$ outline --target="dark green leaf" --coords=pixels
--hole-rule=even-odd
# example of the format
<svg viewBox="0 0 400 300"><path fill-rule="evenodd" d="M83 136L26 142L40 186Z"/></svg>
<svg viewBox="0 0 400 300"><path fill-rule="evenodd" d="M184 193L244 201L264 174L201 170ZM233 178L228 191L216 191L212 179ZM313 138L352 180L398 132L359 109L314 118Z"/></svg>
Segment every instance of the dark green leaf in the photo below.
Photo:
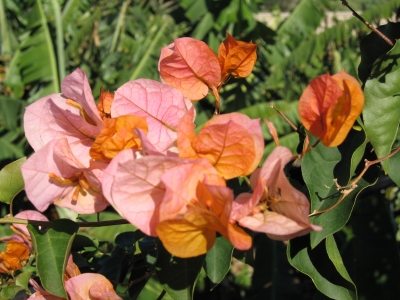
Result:
<svg viewBox="0 0 400 300"><path fill-rule="evenodd" d="M28 282L29 280L32 276L31 272L25 272L27 271L20 273L16 278L16 285L21 287L26 290L30 289L28 287Z"/></svg>
<svg viewBox="0 0 400 300"><path fill-rule="evenodd" d="M75 222L65 219L51 221L53 226L45 232L39 230L37 226L28 225L28 229L32 238L32 242L36 253L37 270L41 280L42 285L45 290L57 296L67 298L67 295L64 288L64 277L65 267L73 240L79 227Z"/></svg>
<svg viewBox="0 0 400 300"><path fill-rule="evenodd" d="M129 263L130 257L124 249L119 246L115 246L110 256L103 256L99 261L101 268L98 273L103 275L107 278L112 282L118 282L122 281L125 277L127 270L129 267Z"/></svg>
<svg viewBox="0 0 400 300"><path fill-rule="evenodd" d="M366 82L371 72L371 68L375 61L383 55L387 53L392 47L377 34L375 32L371 32L368 36L361 40L360 44L361 56L361 61L358 70L358 75L361 81L364 83ZM386 24L378 27L377 29L390 39L394 41L400 38L400 23L395 23L389 22Z"/></svg>
<svg viewBox="0 0 400 300"><path fill-rule="evenodd" d="M333 235L331 235L326 238L326 248L328 256L334 265L337 271L342 277L353 285L356 296L355 298L357 299L357 290L355 285L347 271L345 266L344 266L342 258Z"/></svg>
<svg viewBox="0 0 400 300"><path fill-rule="evenodd" d="M303 159L302 164L302 171L303 177L309 191L311 200L311 211L328 209L337 203L342 195L337 189L334 179L336 178L339 184L343 186L347 185L357 166L360 161L365 148L365 135L363 131L351 130L343 144L338 147L328 148L321 143L313 150L308 152ZM322 226L324 230L317 232L315 231L311 233L311 244L313 248L326 237L341 229L346 223L350 216L357 196L360 191L366 187L374 183L376 179L376 175L371 177L366 177L358 182L358 187L351 192L338 206L333 209L316 216L311 217L311 223ZM315 138L311 138L310 144L315 143Z"/></svg>
<svg viewBox="0 0 400 300"><path fill-rule="evenodd" d="M7 286L2 289L0 293L0 299L4 300L13 299L15 299L14 298L18 292L23 290L23 288L19 286Z"/></svg>
<svg viewBox="0 0 400 300"><path fill-rule="evenodd" d="M217 237L216 241L213 247L207 252L204 267L208 277L211 281L212 285L211 290L221 282L228 272L230 268L233 250L232 244L227 240L221 236Z"/></svg>
<svg viewBox="0 0 400 300"><path fill-rule="evenodd" d="M398 129L400 117L400 85L398 84L400 79L400 43L396 43L393 49L386 54L377 59L373 65L369 79L366 81L364 89L365 97L365 106L363 112L363 120L367 136L374 148L376 154L378 158L383 157L391 152L392 146L396 137ZM388 172L388 159L381 163L385 171Z"/></svg>
<svg viewBox="0 0 400 300"><path fill-rule="evenodd" d="M136 239L135 232L131 231L132 232L125 232L121 233L115 238L115 242L119 247L123 248L128 251L134 253L135 251L135 247Z"/></svg>
<svg viewBox="0 0 400 300"><path fill-rule="evenodd" d="M357 299L355 287L337 273L335 266L330 259L327 253L327 249L322 243L312 250L309 244L310 235L300 237L296 238L290 241L287 250L287 256L290 264L301 272L311 277L318 290L327 296L333 299L343 300L348 299ZM329 241L330 253L335 252L335 263L340 266L342 263L339 253L331 249L337 246L333 238L333 241Z"/></svg>
<svg viewBox="0 0 400 300"><path fill-rule="evenodd" d="M5 203L10 204L14 198L24 187L24 183L21 172L20 167L26 160L26 156L13 162L4 167L0 172L0 201Z"/></svg>
<svg viewBox="0 0 400 300"><path fill-rule="evenodd" d="M163 246L160 240L157 244L158 252L158 256L156 264L156 272L160 282L163 287L171 297L177 300L192 300L194 288L205 259L205 255L184 259L172 256Z"/></svg>

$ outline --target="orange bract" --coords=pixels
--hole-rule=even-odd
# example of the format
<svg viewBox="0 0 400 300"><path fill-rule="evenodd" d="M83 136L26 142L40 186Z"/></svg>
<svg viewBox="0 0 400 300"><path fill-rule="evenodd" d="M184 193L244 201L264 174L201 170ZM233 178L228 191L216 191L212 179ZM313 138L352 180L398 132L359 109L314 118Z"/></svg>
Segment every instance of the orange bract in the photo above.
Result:
<svg viewBox="0 0 400 300"><path fill-rule="evenodd" d="M300 117L302 123L309 132L320 139L325 146L330 147L338 146L343 142L358 116L361 114L364 104L364 96L360 85L357 80L342 70L341 72L332 76L325 74L318 77L312 80L303 93L299 101L299 105L298 109Z"/></svg>
<svg viewBox="0 0 400 300"><path fill-rule="evenodd" d="M106 118L110 118L111 116L111 107L114 97L114 95L110 92L104 92L102 88L100 88L100 98L98 103L97 108L99 112L100 116L103 120Z"/></svg>
<svg viewBox="0 0 400 300"><path fill-rule="evenodd" d="M224 83L229 76L231 75L237 78L243 78L248 76L252 71L254 66L257 59L257 55L256 52L257 48L257 44L250 43L235 40L227 31L227 37L220 45L218 51L218 60L220 64L221 70L221 83Z"/></svg>
<svg viewBox="0 0 400 300"><path fill-rule="evenodd" d="M145 117L141 117L130 115L125 115L117 118L107 119L104 120L105 124L102 130L94 142L90 150L90 156L94 159L105 161L109 161L124 149L133 148L141 149L141 141L134 132L135 128L142 130L147 133L148 129L146 119Z"/></svg>
<svg viewBox="0 0 400 300"><path fill-rule="evenodd" d="M29 256L29 248L22 243L17 241L9 241L6 245L6 250L0 253L0 273L12 273L16 270L22 269L22 262L28 260Z"/></svg>

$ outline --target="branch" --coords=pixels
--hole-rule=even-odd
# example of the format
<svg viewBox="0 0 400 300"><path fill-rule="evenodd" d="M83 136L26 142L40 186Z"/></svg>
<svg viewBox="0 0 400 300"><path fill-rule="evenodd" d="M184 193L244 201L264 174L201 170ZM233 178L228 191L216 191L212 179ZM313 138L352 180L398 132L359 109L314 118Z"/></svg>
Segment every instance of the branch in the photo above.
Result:
<svg viewBox="0 0 400 300"><path fill-rule="evenodd" d="M23 219L12 217L8 215L3 218L0 219L0 224L23 224L27 225L29 224L50 228L54 225L52 221L45 221L31 220ZM79 227L94 227L111 226L116 225L129 224L128 220L120 219L118 220L103 221L95 222L75 222L77 223Z"/></svg>
<svg viewBox="0 0 400 300"><path fill-rule="evenodd" d="M341 186L337 183L337 179L334 179L335 182L338 190L343 194L341 198L331 207L327 209L321 210L315 210L308 216L312 216L320 214L331 210L337 206L344 200L346 196L352 192L357 186L358 181L362 178L370 166L381 162L391 157L400 151L400 146L399 146L389 154L379 159L372 161L365 159L365 166L361 173L347 185L345 186Z"/></svg>
<svg viewBox="0 0 400 300"><path fill-rule="evenodd" d="M393 47L394 45L394 43L387 37L381 32L376 28L369 23L356 12L355 12L353 8L351 8L347 2L348 1L342 0L342 4L345 6L352 12L353 16L354 16L362 22L373 31L377 34L388 44Z"/></svg>

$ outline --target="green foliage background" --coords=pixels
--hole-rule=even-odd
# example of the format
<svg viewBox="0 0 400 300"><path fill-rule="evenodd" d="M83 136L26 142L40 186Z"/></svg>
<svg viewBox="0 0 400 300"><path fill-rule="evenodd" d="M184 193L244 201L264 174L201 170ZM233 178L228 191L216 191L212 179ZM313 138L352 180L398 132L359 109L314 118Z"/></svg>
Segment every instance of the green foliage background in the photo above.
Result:
<svg viewBox="0 0 400 300"><path fill-rule="evenodd" d="M371 31L354 17L318 34L316 30L324 19L326 11L341 8L340 1L314 0L288 1L281 1L282 7L292 8L292 14L275 30L257 21L253 14L274 4L273 1L229 0L214 1L210 0L120 0L116 1L72 0L26 0L22 1L2 0L0 4L0 167L32 152L23 134L22 119L25 106L46 95L60 92L60 83L64 77L78 67L86 71L96 99L99 95L100 87L113 91L126 81L141 78L159 79L157 64L161 47L168 45L177 37L188 36L204 40L215 51L228 30L237 39L258 43L258 60L252 75L245 79L231 79L221 91L222 112L240 111L254 118L266 118L274 123L281 138L281 144L295 151L299 141L298 135L268 106L272 102L298 126L297 101L311 79L326 72L335 73L343 68L353 76L357 76L357 69L360 62L360 40ZM396 220L400 206L398 189L385 177L382 184L356 203L353 217L342 221L348 224L334 236L351 278L357 287L360 299L395 299L399 294L398 282L400 269ZM286 260L284 244L255 236L255 257L236 253L235 257L255 267L253 276L244 270L235 273L233 268L225 278L229 288L221 284L211 292L214 283L203 274L200 278L195 296L201 299L306 299L325 299L323 295L315 289L310 279L289 266ZM382 19L390 18L400 7L400 0L382 1L354 1L354 9L364 9L363 18L376 25ZM197 123L200 125L212 116L214 103L211 97L197 103ZM162 291L159 283L152 278L142 296L153 298ZM113 238L105 242L101 231L96 233L97 245L91 247L105 249L118 232L113 232ZM30 206L21 194L13 203L14 213ZM263 132L267 144L265 156L274 148L267 127L263 123ZM387 238L381 241L378 232L385 232ZM49 212L62 216L66 211ZM371 262L368 270L361 262ZM332 254L337 251L326 243ZM378 239L382 249L375 247ZM114 248L107 252L112 258Z"/></svg>

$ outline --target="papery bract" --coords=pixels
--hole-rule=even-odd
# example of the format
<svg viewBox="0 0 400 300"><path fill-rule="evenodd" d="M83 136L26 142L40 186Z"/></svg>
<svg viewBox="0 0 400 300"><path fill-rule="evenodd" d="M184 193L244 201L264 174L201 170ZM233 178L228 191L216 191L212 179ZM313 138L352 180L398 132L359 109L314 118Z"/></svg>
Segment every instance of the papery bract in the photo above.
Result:
<svg viewBox="0 0 400 300"><path fill-rule="evenodd" d="M215 116L204 125L197 135L194 134L194 127L191 121L193 112L189 112L187 117L183 118L178 127L178 140L179 156L183 158L205 158L217 169L220 175L226 179L249 175L258 165L263 154L264 142L260 125L258 119L252 120L244 114L237 113L233 113Z"/></svg>
<svg viewBox="0 0 400 300"><path fill-rule="evenodd" d="M201 41L188 37L176 39L172 44L162 49L159 64L159 69L161 77L166 83L179 89L185 97L191 100L199 100L205 97L211 88L215 93L221 79L221 71L216 54L212 51L208 45Z"/></svg>
<svg viewBox="0 0 400 300"><path fill-rule="evenodd" d="M250 43L235 40L227 31L227 37L220 45L218 51L218 60L221 68L222 74L222 83L231 75L237 78L242 78L246 77L251 74L252 71L257 59L257 44Z"/></svg>
<svg viewBox="0 0 400 300"><path fill-rule="evenodd" d="M88 81L83 71L78 69L66 77L62 83L62 94L53 94L42 98L27 107L24 116L24 126L26 138L36 152L49 142L59 138L66 137L72 150L75 155L80 157L81 161L87 166L89 161L89 150L95 138L99 133L103 125L103 122L96 107Z"/></svg>
<svg viewBox="0 0 400 300"><path fill-rule="evenodd" d="M172 254L179 257L194 257L205 253L214 245L217 231L231 241L234 246L242 251L251 248L251 238L240 228L229 223L229 218L233 197L233 192L225 186L225 182L207 160L197 160L187 164L174 167L161 176L166 189L164 198L160 205L160 217L162 221L157 227L157 233L166 249Z"/></svg>
<svg viewBox="0 0 400 300"><path fill-rule="evenodd" d="M70 279L65 282L65 288L67 292L71 299L78 300L85 300L89 299L94 300L106 300L104 299L113 300L122 300L122 298L117 295L113 287L113 286L107 278L100 274L87 273L76 276Z"/></svg>
<svg viewBox="0 0 400 300"><path fill-rule="evenodd" d="M364 104L364 96L360 85L357 80L342 70L341 72L332 76L325 74L313 79L304 91L299 101L299 105L298 109L301 121L307 130L313 135L319 138L325 146L332 147L340 145L346 137L358 116L361 114Z"/></svg>
<svg viewBox="0 0 400 300"><path fill-rule="evenodd" d="M192 107L192 103L183 97L182 93L177 89L171 86L147 79L140 79L128 82L122 86L116 91L111 112L113 118L128 114L145 117L148 125L148 132L147 137L157 150L162 152L168 149L176 140L177 135L176 131L179 121L188 110Z"/></svg>
<svg viewBox="0 0 400 300"><path fill-rule="evenodd" d="M22 269L22 263L27 260L28 260L29 256L30 250L25 244L18 241L11 241L7 242L5 251L0 252L0 273L12 273L16 270Z"/></svg>
<svg viewBox="0 0 400 300"><path fill-rule="evenodd" d="M318 226L310 224L308 218L310 205L305 195L292 186L287 179L283 171L284 166L293 158L291 151L287 148L280 146L273 150L264 163L262 167L252 174L251 179L251 185L255 194L241 194L235 202L231 215L231 219L238 221L241 226L260 232L265 232L270 238L278 240L285 240L306 234L313 230L321 230L322 228Z"/></svg>
<svg viewBox="0 0 400 300"><path fill-rule="evenodd" d="M100 98L98 104L97 103L97 108L101 117L103 121L108 118L111 118L111 109L114 97L114 95L110 92L104 92L102 88L100 88Z"/></svg>
<svg viewBox="0 0 400 300"><path fill-rule="evenodd" d="M156 227L159 222L159 217L158 206L164 197L165 189L160 177L169 169L185 162L185 161L176 157L160 156L146 156L136 159L135 150L128 149L119 153L111 162L104 172L103 179L103 189L104 195L110 203L117 211L120 215L146 234L152 236L156 236Z"/></svg>
<svg viewBox="0 0 400 300"><path fill-rule="evenodd" d="M29 199L39 211L44 211L52 203L63 207L67 207L78 213L88 214L104 210L109 205L102 195L101 184L99 178L106 165L105 163L94 163L87 169L73 154L65 137L48 143L42 148L31 156L21 167L22 174L24 179L26 193Z"/></svg>
<svg viewBox="0 0 400 300"><path fill-rule="evenodd" d="M90 156L94 159L100 160L108 162L120 152L125 149L132 148L141 149L141 140L134 132L135 128L142 129L146 134L148 130L146 119L145 118L132 115L126 115L115 118L109 118L104 120L105 124L102 130L95 140L90 150Z"/></svg>

